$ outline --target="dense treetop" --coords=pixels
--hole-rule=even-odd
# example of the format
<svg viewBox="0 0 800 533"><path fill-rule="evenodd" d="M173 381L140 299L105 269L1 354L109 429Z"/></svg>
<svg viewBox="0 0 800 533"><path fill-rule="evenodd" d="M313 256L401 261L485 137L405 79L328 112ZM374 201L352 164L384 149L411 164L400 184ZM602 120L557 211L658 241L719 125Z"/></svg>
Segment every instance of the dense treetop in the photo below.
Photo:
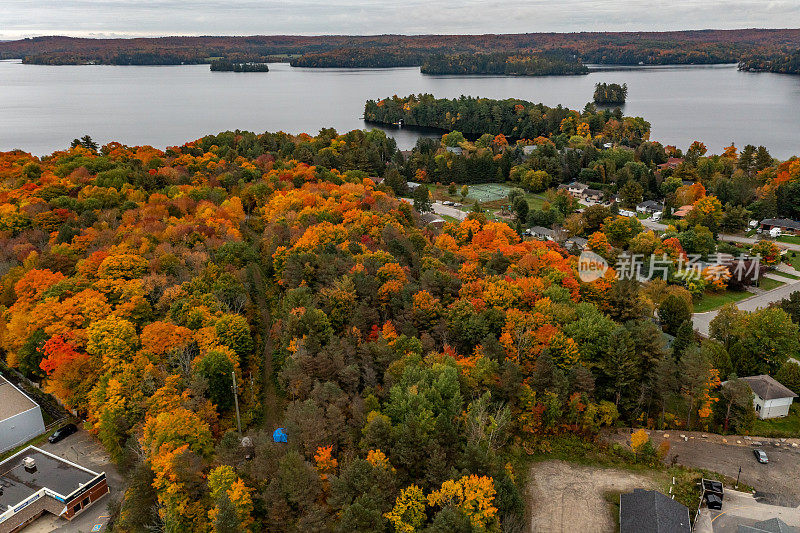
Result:
<svg viewBox="0 0 800 533"><path fill-rule="evenodd" d="M798 349L795 302L749 314L727 307L712 325L712 340L696 342L688 322L697 285L624 282L609 274L589 283L579 280L576 257L560 244L522 238L509 224L475 213L437 229L426 225L410 203L401 199L411 178L427 185L506 179L538 191L583 174L633 200L663 185L676 203L694 202L696 217L658 237L602 205L576 214L577 202L566 193L552 191L533 217L556 216L577 235L587 235L590 249L610 259L623 251L664 254L676 266L687 252L713 248L713 224L725 224L719 198L740 207L736 183L757 180L759 202L789 210L786 189L800 183L799 161L778 162L753 147L709 157L700 143L691 146L682 165L665 177L655 171L676 149L645 140L646 129L629 138L621 116L588 108L582 113L518 101L438 100L426 96L382 101L400 116L406 105L437 120L441 105L459 125L459 106L485 121L484 106L525 138L512 144L491 122L475 122L474 129L487 128L473 143L454 130L438 141L424 139L406 159L383 132L321 130L317 136L228 131L164 150L76 139L71 148L39 158L20 151L0 153L0 344L4 363L33 379L81 415L125 473L128 487L112 518L119 531L484 531L518 530L523 518L524 457L565 432L592 439L602 427L621 422L650 427L749 429L749 388L720 389L720 381L737 373L770 372L791 383L797 376L784 364ZM243 425L253 443L254 459L245 461L232 409L231 373L237 376ZM287 444L272 443L272 430L286 428ZM515 212L529 216L518 191L512 195ZM604 148L605 136L617 130L616 146ZM661 328L676 338L668 349ZM698 181L685 186L679 177L692 175Z"/></svg>

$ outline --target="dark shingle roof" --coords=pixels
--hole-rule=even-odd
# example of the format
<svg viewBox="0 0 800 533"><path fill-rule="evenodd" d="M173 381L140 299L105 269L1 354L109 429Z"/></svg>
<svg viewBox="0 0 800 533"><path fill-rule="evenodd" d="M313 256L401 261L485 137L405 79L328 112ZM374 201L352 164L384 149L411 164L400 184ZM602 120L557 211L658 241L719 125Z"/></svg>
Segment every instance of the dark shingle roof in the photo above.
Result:
<svg viewBox="0 0 800 533"><path fill-rule="evenodd" d="M768 520L757 522L751 526L745 525L738 525L738 533L796 533L797 529L788 525L778 518L773 518Z"/></svg>
<svg viewBox="0 0 800 533"><path fill-rule="evenodd" d="M798 395L768 375L760 375L740 378L740 379L748 383L755 394L764 400L770 400L789 397L794 398Z"/></svg>
<svg viewBox="0 0 800 533"><path fill-rule="evenodd" d="M790 219L783 218L779 219L769 218L771 219L765 219L761 221L761 226L768 226L785 228L797 230L800 229L800 222L795 221Z"/></svg>
<svg viewBox="0 0 800 533"><path fill-rule="evenodd" d="M635 489L633 493L622 494L620 500L620 533L689 533L691 529L688 508L658 491Z"/></svg>

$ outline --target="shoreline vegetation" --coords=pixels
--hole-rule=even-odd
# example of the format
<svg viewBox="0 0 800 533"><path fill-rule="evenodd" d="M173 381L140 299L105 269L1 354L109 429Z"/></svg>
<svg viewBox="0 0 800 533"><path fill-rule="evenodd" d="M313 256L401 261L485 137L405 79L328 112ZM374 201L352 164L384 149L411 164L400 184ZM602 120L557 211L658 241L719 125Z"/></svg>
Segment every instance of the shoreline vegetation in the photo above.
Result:
<svg viewBox="0 0 800 533"><path fill-rule="evenodd" d="M475 62L482 56L495 54L525 57L553 55L575 59L578 64L623 65L646 65L739 63L742 70L765 70L794 73L798 71L796 58L800 42L800 29L741 29L727 30L628 33L624 32L545 33L485 35L424 35L336 36L224 36L117 39L93 39L58 36L38 37L0 43L0 59L21 59L28 64L57 65L103 64L118 65L152 65L207 64L216 58L237 62L266 62L269 58L304 67L376 68L441 64L440 57L464 56ZM526 75L550 69L556 74L574 74L578 66L542 66L534 60L531 67L523 64L512 67ZM446 63L436 70L464 70L464 66Z"/></svg>
<svg viewBox="0 0 800 533"><path fill-rule="evenodd" d="M493 75L526 76L571 75L581 75L590 73L588 67L575 57L568 57L563 54L558 55L493 53L494 54L465 54L444 56L438 55L427 59L420 68L421 74L438 75Z"/></svg>
<svg viewBox="0 0 800 533"><path fill-rule="evenodd" d="M239 73L260 72L269 72L269 66L265 63L235 62L224 60L215 60L210 63L210 70L216 72L235 72Z"/></svg>

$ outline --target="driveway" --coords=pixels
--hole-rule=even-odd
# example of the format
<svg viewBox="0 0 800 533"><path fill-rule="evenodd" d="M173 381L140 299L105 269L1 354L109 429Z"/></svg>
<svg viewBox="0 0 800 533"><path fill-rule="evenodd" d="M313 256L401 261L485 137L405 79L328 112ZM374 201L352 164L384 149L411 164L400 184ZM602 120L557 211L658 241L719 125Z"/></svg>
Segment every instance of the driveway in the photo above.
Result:
<svg viewBox="0 0 800 533"><path fill-rule="evenodd" d="M736 303L736 307L741 310L750 312L767 307L772 303L777 302L789 297L789 295L800 290L800 281L782 277L774 276L774 278L784 282L786 284L769 291L749 297ZM711 321L718 314L718 310L715 310L702 313L695 313L692 318L694 329L705 337L709 337L709 326Z"/></svg>
<svg viewBox="0 0 800 533"><path fill-rule="evenodd" d="M701 509L694 526L694 532L699 533L738 533L738 525L752 525L757 522L775 518L779 518L789 526L800 527L800 509L796 508L771 505L758 502L751 494L726 488L724 495L723 509L718 511L705 508Z"/></svg>
<svg viewBox="0 0 800 533"><path fill-rule="evenodd" d="M81 430L55 444L47 442L39 446L42 450L61 457L98 473L105 472L110 494L88 508L71 521L48 515L41 518L23 530L24 533L48 533L54 531L61 533L85 533L105 531L105 526L109 518L107 506L112 499L119 499L124 489L123 479L100 443L86 431Z"/></svg>

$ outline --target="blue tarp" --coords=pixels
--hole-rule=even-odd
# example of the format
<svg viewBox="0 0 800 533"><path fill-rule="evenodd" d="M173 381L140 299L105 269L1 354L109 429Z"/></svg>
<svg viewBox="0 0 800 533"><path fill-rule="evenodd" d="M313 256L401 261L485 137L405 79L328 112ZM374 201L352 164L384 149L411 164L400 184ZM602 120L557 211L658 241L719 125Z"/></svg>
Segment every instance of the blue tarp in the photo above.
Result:
<svg viewBox="0 0 800 533"><path fill-rule="evenodd" d="M285 431L285 428L279 428L274 431L273 435L273 439L275 443L287 443L287 435Z"/></svg>

